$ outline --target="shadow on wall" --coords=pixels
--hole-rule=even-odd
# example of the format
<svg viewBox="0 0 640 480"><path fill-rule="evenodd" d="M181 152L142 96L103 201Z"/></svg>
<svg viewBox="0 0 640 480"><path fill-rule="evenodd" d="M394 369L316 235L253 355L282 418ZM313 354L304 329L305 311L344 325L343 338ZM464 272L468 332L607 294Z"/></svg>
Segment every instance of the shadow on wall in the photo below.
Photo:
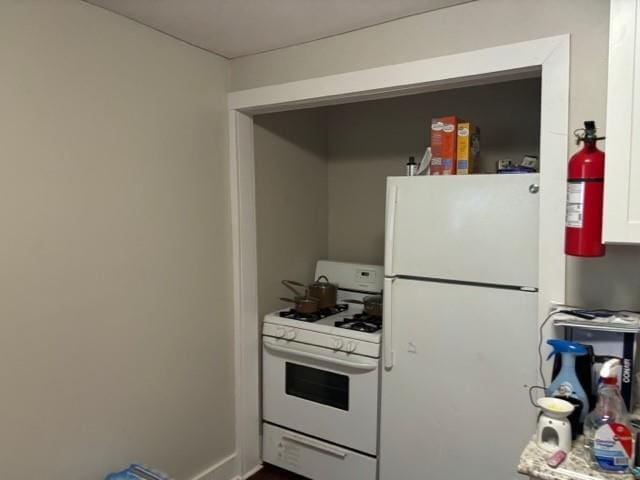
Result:
<svg viewBox="0 0 640 480"><path fill-rule="evenodd" d="M327 123L328 107L321 107L266 114L254 115L254 128L260 128L267 132L273 137L272 141L278 140L287 144L290 149L297 148L312 155L327 155Z"/></svg>
<svg viewBox="0 0 640 480"><path fill-rule="evenodd" d="M590 308L603 308L640 310L640 247L616 245L608 245L605 257L595 258L589 258L567 257L567 302L572 305Z"/></svg>
<svg viewBox="0 0 640 480"><path fill-rule="evenodd" d="M327 257L328 249L327 229L328 217L328 186L326 117L323 109L308 109L272 114L254 116L255 165L259 315L290 305L280 302L279 297L291 295L279 282L284 278L307 283L313 280L316 260Z"/></svg>
<svg viewBox="0 0 640 480"><path fill-rule="evenodd" d="M376 161L392 163L396 168L390 170L396 174L404 174L403 165L409 155L420 157L430 142L430 124L433 117L454 114L461 118L471 120L481 128L481 172L495 173L495 161L508 156L518 160L525 154L538 155L539 146L541 78L527 79L413 95L334 106L329 111L329 153L331 161L360 163Z"/></svg>
<svg viewBox="0 0 640 480"><path fill-rule="evenodd" d="M383 225L382 230L368 233L366 239L363 234L359 238L361 239L359 249L357 244L347 245L342 245L340 251L329 252L329 260L336 261L360 263L378 265L384 265L384 250L385 234ZM376 215L374 211L371 218L375 220ZM362 216L365 216L371 212L365 212Z"/></svg>

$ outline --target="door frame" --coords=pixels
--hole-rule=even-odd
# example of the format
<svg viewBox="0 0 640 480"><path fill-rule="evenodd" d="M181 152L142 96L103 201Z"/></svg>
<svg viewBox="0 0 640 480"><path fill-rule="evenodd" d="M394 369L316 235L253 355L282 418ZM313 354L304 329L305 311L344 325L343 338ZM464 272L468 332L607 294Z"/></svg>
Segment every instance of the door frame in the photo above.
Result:
<svg viewBox="0 0 640 480"><path fill-rule="evenodd" d="M233 254L234 318L235 346L236 450L240 477L244 478L261 466L259 388L260 324L257 293L257 259L253 115L258 114L392 97L537 76L541 76L541 111L540 156L544 165L540 174L539 283L538 317L541 324L552 302L565 303L564 221L568 143L570 55L570 35L566 34L450 55L232 92L228 94L229 126L229 145Z"/></svg>

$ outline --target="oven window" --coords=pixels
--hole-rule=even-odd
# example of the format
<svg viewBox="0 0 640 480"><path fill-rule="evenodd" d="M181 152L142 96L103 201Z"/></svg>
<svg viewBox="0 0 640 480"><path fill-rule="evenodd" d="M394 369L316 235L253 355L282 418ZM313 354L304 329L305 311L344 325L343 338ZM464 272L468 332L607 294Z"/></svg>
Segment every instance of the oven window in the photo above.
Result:
<svg viewBox="0 0 640 480"><path fill-rule="evenodd" d="M337 374L332 372L286 362L286 394L347 411L349 410L349 376Z"/></svg>

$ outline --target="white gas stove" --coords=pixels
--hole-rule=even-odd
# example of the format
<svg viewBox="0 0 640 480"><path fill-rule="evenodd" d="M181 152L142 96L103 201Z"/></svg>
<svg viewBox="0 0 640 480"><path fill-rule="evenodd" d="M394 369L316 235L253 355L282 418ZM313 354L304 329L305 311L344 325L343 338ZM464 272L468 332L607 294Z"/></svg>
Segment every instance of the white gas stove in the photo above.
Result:
<svg viewBox="0 0 640 480"><path fill-rule="evenodd" d="M362 300L365 296L380 294L384 276L383 268L379 266L323 261L319 261L316 267L316 278L324 274L330 282L338 285L338 304L335 309L310 315L301 315L291 309L283 309L267 315L263 323L263 460L308 477L326 480L375 480L376 472L378 416L378 387L382 318L364 315L362 305L346 303L347 299Z"/></svg>
<svg viewBox="0 0 640 480"><path fill-rule="evenodd" d="M305 336L303 342L338 350L354 353L353 346L359 344L348 340L355 340L380 345L382 319L364 314L362 305L346 302L346 300L357 300L362 301L364 297L381 293L384 275L383 267L340 262L318 261L316 268L316 278L323 275L329 278L331 282L338 285L337 307L313 314L301 314L292 309L284 309L266 315L263 325L263 335L290 340L296 339L299 334ZM379 357L379 346L376 353L365 353L370 356ZM367 352L372 352L371 347L365 347Z"/></svg>

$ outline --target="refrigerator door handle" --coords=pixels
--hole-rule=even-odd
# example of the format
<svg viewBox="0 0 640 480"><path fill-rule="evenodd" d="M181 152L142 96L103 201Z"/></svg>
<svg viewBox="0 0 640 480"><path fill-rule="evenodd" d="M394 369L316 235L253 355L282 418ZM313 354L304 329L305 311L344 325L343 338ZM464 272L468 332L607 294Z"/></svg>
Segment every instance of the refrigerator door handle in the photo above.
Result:
<svg viewBox="0 0 640 480"><path fill-rule="evenodd" d="M385 275L393 275L393 247L395 240L395 231L396 215L398 195L398 187L395 185L391 185L389 191L387 201L387 217L385 245Z"/></svg>
<svg viewBox="0 0 640 480"><path fill-rule="evenodd" d="M384 278L383 320L384 324L383 331L383 349L384 365L385 369L389 370L393 368L394 362L393 337L392 293L392 286L396 279L394 278Z"/></svg>

